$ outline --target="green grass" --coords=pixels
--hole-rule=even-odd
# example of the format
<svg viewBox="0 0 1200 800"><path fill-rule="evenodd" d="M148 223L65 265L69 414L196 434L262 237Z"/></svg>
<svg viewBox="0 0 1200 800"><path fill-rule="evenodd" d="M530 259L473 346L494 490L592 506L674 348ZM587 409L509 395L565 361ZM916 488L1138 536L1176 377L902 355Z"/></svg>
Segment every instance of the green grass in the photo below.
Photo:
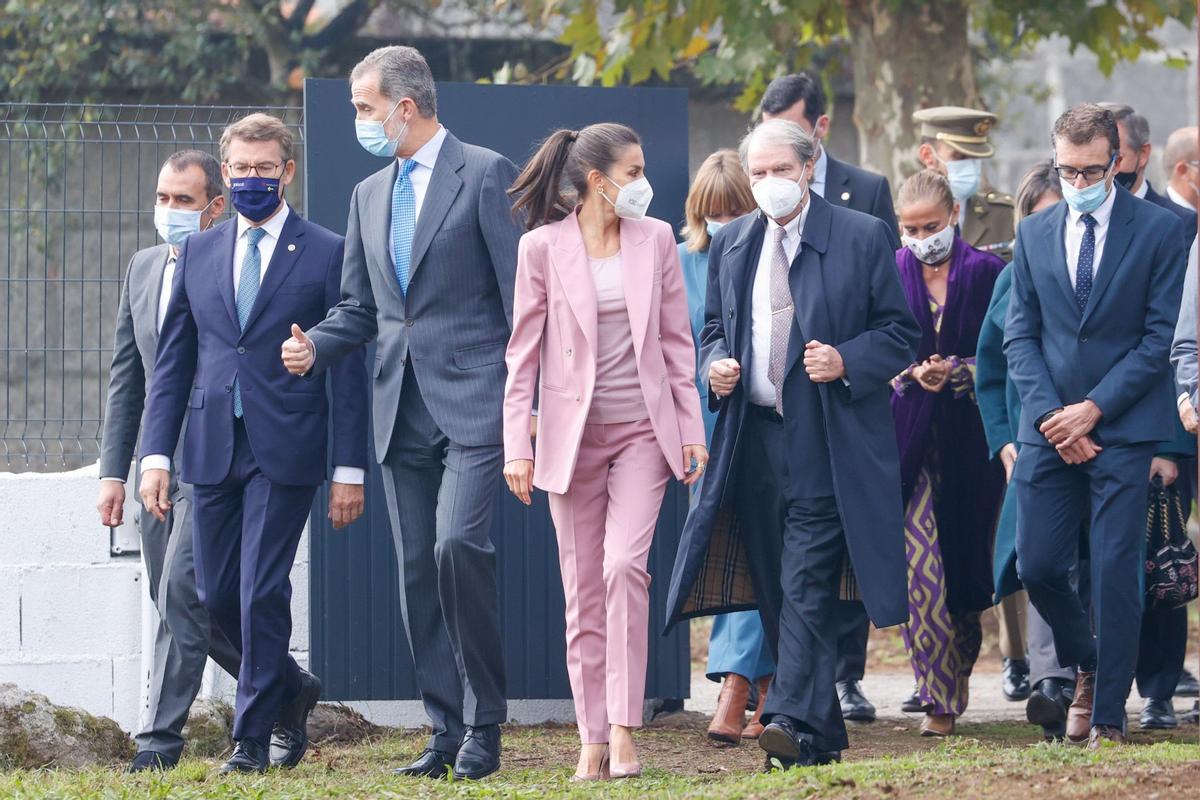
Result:
<svg viewBox="0 0 1200 800"><path fill-rule="evenodd" d="M761 774L762 753L754 746L721 751L707 746L696 724L682 729L650 728L638 734L647 771L640 779L584 785L569 782L577 750L575 731L569 727L512 728L505 733L505 770L480 783L397 779L389 769L410 759L424 743L423 735L396 733L359 746L317 749L296 771L258 776L217 777L215 761L188 759L177 769L164 775L127 776L114 769L19 771L0 774L0 798L461 798L645 797L798 798L904 797L974 799L985 797L1028 798L1088 797L1098 795L1200 797L1200 747L1194 727L1182 732L1134 737L1138 744L1090 753L1081 748L1040 744L1029 725L1010 723L963 725L963 736L940 742L919 739L910 723L883 720L874 726L854 729L847 763L814 769Z"/></svg>

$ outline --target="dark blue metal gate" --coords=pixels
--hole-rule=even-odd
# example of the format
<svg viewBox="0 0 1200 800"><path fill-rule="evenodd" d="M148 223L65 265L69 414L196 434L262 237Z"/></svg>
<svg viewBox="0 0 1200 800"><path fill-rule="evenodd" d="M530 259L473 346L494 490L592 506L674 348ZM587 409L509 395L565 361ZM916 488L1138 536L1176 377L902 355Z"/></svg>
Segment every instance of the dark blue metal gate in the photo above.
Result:
<svg viewBox="0 0 1200 800"><path fill-rule="evenodd" d="M418 697L400 615L396 561L378 467L369 478L367 514L345 532L330 529L323 496L312 513L311 560L311 662L324 681L326 698L345 700L398 700ZM439 87L440 118L461 140L495 149L520 165L531 155L538 142L559 126L576 128L598 121L619 121L633 126L643 137L648 173L656 188L651 213L674 224L682 218L688 182L687 93L679 89L603 89L545 86L532 87L444 84ZM568 698L570 691L565 669L563 599L554 534L544 494L537 494L532 509L525 509L504 490L500 492L492 537L498 550L501 615L510 698ZM341 80L308 80L305 92L307 210L311 220L344 234L349 197L356 182L380 168L383 162L365 153L356 143L348 85ZM690 664L686 625L665 638L658 635L664 617L667 583L687 507L687 494L677 483L669 489L650 557L652 603L647 697L680 698L689 696Z"/></svg>

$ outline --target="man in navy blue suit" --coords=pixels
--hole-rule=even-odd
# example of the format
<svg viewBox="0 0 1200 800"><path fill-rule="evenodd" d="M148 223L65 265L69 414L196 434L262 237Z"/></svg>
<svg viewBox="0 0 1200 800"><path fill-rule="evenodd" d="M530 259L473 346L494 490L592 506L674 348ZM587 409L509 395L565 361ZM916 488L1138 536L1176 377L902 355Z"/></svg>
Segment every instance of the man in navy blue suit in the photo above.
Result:
<svg viewBox="0 0 1200 800"><path fill-rule="evenodd" d="M1067 737L1098 749L1104 741L1125 742L1125 703L1134 673L1142 609L1140 574L1147 501L1147 482L1156 445L1173 437L1173 382L1168 361L1185 268L1185 250L1178 217L1113 185L1121 164L1119 135L1114 113L1094 104L1081 104L1065 112L1055 123L1052 140L1065 203L1021 222L1013 265L1013 290L1003 348L1023 405L1018 435L1023 446L1013 477L1018 504L1017 564L1032 602L1051 627L1060 664L1078 667L1076 694L1067 718ZM1089 520L1092 622L1070 583L1070 569L1077 561L1079 526Z"/></svg>
<svg viewBox="0 0 1200 800"><path fill-rule="evenodd" d="M221 139L222 170L238 217L188 239L180 252L148 398L141 459L141 497L148 511L161 519L169 509L169 467L186 413L188 417L180 477L194 486L195 569L199 593L215 624L242 652L233 736L238 745L221 772L265 771L268 765L294 767L306 751L306 718L320 696L320 681L300 668L288 653L291 629L289 572L317 489L326 479L329 406L325 382L290 375L278 359L279 346L291 333L291 324L314 326L339 299L343 238L299 217L282 198L295 173L293 135L279 119L255 113L228 126ZM350 353L331 369L334 392L330 516L335 527L345 527L362 513L367 449L366 374L362 350Z"/></svg>

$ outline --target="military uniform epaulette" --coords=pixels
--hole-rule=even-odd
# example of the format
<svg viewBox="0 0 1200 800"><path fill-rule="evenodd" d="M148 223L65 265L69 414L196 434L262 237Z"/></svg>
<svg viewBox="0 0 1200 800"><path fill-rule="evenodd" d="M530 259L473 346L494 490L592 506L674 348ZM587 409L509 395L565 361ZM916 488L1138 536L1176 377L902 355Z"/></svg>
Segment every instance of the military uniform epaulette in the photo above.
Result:
<svg viewBox="0 0 1200 800"><path fill-rule="evenodd" d="M1000 204L1011 206L1015 206L1015 197L1010 194L992 191L986 194L986 198L989 203Z"/></svg>
<svg viewBox="0 0 1200 800"><path fill-rule="evenodd" d="M974 249L987 253L993 253L1011 250L1015 244L1015 239L987 244L976 245Z"/></svg>

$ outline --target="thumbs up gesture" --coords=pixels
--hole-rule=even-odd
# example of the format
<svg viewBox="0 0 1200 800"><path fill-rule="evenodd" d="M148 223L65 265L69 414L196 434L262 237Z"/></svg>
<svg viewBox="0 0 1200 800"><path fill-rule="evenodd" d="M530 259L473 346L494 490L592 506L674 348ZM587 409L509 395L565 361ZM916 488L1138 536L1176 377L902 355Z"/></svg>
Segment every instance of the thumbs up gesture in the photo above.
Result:
<svg viewBox="0 0 1200 800"><path fill-rule="evenodd" d="M285 367L291 374L301 376L307 374L312 368L315 358L315 351L311 341L298 325L293 323L291 327L292 336L283 343L281 350L281 358Z"/></svg>

